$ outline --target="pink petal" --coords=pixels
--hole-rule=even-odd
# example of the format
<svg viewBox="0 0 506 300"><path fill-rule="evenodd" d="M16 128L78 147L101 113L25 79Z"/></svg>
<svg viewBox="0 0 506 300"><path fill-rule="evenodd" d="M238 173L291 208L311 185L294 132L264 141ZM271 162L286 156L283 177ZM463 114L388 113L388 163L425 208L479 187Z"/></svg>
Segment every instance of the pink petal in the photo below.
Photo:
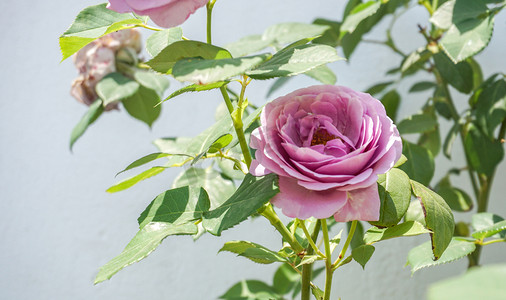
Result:
<svg viewBox="0 0 506 300"><path fill-rule="evenodd" d="M166 28L169 28L177 26L181 24L192 14L199 8L203 6L207 3L207 0L199 0L191 1L179 1L170 3L164 6L143 10L135 10L140 15L148 15L156 25Z"/></svg>
<svg viewBox="0 0 506 300"><path fill-rule="evenodd" d="M109 0L109 3L107 4L107 8L111 10L115 11L119 13L125 13L132 12L133 10L128 4L125 0Z"/></svg>
<svg viewBox="0 0 506 300"><path fill-rule="evenodd" d="M342 207L346 202L346 192L340 191L333 189L322 191L315 191L306 189L297 184L296 180L286 177L279 176L279 184L280 192L271 201L276 207L281 208L284 214L289 217L302 219L306 219L311 217L320 218L327 218L331 216Z"/></svg>
<svg viewBox="0 0 506 300"><path fill-rule="evenodd" d="M379 220L380 212L380 201L376 182L369 187L347 192L348 196L347 203L338 211L334 215L335 220L338 222L345 222L354 220L367 221L375 221Z"/></svg>

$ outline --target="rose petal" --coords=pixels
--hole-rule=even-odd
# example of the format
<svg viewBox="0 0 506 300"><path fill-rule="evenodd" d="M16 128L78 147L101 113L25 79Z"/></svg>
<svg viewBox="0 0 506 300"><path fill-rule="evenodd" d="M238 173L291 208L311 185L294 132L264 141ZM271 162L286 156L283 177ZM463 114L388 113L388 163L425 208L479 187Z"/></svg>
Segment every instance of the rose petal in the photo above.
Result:
<svg viewBox="0 0 506 300"><path fill-rule="evenodd" d="M311 217L320 218L327 218L331 216L342 207L346 202L346 192L336 190L316 191L306 189L297 184L296 180L286 177L279 176L279 187L280 191L271 201L276 207L281 208L284 214L289 217L302 219L306 219Z"/></svg>
<svg viewBox="0 0 506 300"><path fill-rule="evenodd" d="M375 183L369 187L348 192L348 198L346 204L334 214L334 217L337 222L346 222L354 220L367 221L375 221L379 220L381 203L379 198L377 184Z"/></svg>

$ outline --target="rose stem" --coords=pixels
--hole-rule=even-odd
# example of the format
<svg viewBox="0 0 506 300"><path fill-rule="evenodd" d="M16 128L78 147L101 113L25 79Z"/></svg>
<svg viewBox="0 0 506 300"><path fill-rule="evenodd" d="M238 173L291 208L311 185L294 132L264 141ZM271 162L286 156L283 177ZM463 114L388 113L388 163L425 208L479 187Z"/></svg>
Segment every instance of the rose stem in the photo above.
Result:
<svg viewBox="0 0 506 300"><path fill-rule="evenodd" d="M312 268L313 264L306 264L302 266L302 273L301 296L301 300L310 300L310 283L312 275ZM317 220L312 235L306 236L309 242L313 244L308 248L305 255L313 255L313 246L321 255L321 251L319 251L314 242L317 238L320 230L321 224L321 220ZM303 220L299 220L299 223L306 234L307 230Z"/></svg>
<svg viewBox="0 0 506 300"><path fill-rule="evenodd" d="M311 247L312 248L308 248L308 251L305 252L309 254L309 249L311 249L311 252L315 251L319 256L324 257L326 256L319 250L319 249L315 244L313 237L310 234L305 225L304 220L301 220L297 219L298 223L303 231Z"/></svg>
<svg viewBox="0 0 506 300"><path fill-rule="evenodd" d="M301 253L304 249L296 239L295 236L290 233L285 225L281 221L270 203L265 204L258 212L263 216L269 220L269 221L277 230L282 236L290 245L296 254Z"/></svg>
<svg viewBox="0 0 506 300"><path fill-rule="evenodd" d="M325 255L326 257L325 261L326 271L325 288L324 295L324 300L329 300L330 296L332 281L333 272L332 268L331 255L329 237L326 219L321 219L322 230L324 243L325 247Z"/></svg>
<svg viewBox="0 0 506 300"><path fill-rule="evenodd" d="M357 226L357 222L358 223L355 219L354 221L352 221L351 227L347 237L347 239L339 255L338 259L334 262L332 266L333 270L337 269L337 267L340 261L342 261L350 244Z"/></svg>
<svg viewBox="0 0 506 300"><path fill-rule="evenodd" d="M237 111L239 113L234 113L234 109L232 103L226 90L226 85L219 87L228 110L232 119L233 123L240 145L244 158L245 162L249 168L251 161L251 155L249 151L243 129L242 114L243 108L241 107L244 99L244 92L248 82L243 81L242 85L241 96L239 100ZM206 25L207 39L207 43L210 44L212 43L212 11L216 0L211 0L206 4L207 12L207 20Z"/></svg>
<svg viewBox="0 0 506 300"><path fill-rule="evenodd" d="M211 44L212 39L211 30L212 26L211 25L212 15L212 11L216 0L210 0L207 4L206 6L207 10L207 43L210 44Z"/></svg>

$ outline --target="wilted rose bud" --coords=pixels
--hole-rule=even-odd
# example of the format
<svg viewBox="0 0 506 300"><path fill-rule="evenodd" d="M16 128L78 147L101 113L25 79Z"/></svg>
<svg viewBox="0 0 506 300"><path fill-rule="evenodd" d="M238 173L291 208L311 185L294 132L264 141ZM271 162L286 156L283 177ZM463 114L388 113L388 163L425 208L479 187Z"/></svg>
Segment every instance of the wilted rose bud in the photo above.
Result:
<svg viewBox="0 0 506 300"><path fill-rule="evenodd" d="M74 63L79 72L79 77L72 82L71 95L76 98L79 102L89 106L98 98L95 88L98 82L108 74L117 71L116 62L117 60L130 65L134 65L138 62L137 55L141 49L140 33L134 29L127 29L114 32L92 42L81 49L74 57ZM113 103L107 106L105 110L109 110L117 108L117 104Z"/></svg>

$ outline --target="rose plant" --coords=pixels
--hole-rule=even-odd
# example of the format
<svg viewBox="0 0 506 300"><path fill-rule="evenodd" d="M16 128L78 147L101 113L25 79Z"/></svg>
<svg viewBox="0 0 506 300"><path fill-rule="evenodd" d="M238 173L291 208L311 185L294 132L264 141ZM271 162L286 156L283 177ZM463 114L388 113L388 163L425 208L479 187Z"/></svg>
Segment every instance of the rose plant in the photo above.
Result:
<svg viewBox="0 0 506 300"><path fill-rule="evenodd" d="M112 0L108 3L85 8L60 38L63 60L76 53L75 61L81 75L73 84L72 95L91 107L71 133L71 146L101 115L102 111L122 105L130 115L151 126L158 116L165 101L189 92L220 91L227 112L219 111L216 123L196 137L173 137L154 141L159 150L133 161L120 174L162 159L164 164L149 168L110 187L107 191L112 193L122 191L169 168L187 166L169 189L160 193L140 215L138 232L121 253L100 269L94 283L105 281L125 267L146 257L168 236L191 235L196 239L206 233L220 235L250 217L260 215L269 221L282 238L282 248L273 250L249 241L229 241L221 249L263 264L280 263L279 272L291 275L275 279L273 284L255 281L241 281L223 294L221 299L241 299L246 294L255 299L284 299L290 292L292 297L330 299L333 273L353 260L364 267L375 251L374 244L392 238L429 234L429 241L411 250L407 259L414 272L422 268L449 262L468 256L470 268L478 265L482 246L505 241L506 220L486 212L495 171L504 154L503 144L506 131L506 82L503 74L495 74L484 80L479 64L472 57L485 48L492 34L494 18L505 5L500 1L472 0L417 0L431 16L427 24L418 28L426 43L409 54L398 49L388 27L385 41L367 40L362 37L385 17L408 9L410 0L370 1L348 1L341 20L316 19L313 24L285 23L272 25L260 35L248 36L225 46L213 45L211 15L217 0ZM336 84L336 77L328 64L341 60L337 46L349 60L358 44L367 42L385 45L400 56L400 61L389 73L396 81L380 82L363 93ZM246 91L251 81L275 79L270 93L300 73L318 80L321 84L302 88L258 107L248 100ZM419 72L429 73L435 80L416 83L409 92L433 91L420 111L400 121L396 119L401 96L396 89L409 76ZM456 136L461 138L466 159L465 166L451 169L435 185L431 185L435 170L434 159L441 151L449 158ZM206 42L185 38L179 26L197 9L205 5L207 10ZM474 199L464 190L451 185L451 176L468 173ZM469 95L469 107L461 114L453 102L449 85L460 93ZM142 59L136 27L155 32L146 40L149 59ZM471 223L455 223L452 211L471 211L475 202L478 210ZM430 299L440 299L441 295L458 293L454 285L441 283L431 290ZM189 84L161 99L168 85L168 76ZM454 122L442 146L438 118L444 118ZM341 233L332 238L329 234L338 223L347 223L347 236L341 244ZM462 299L485 294L480 286L470 284ZM483 281L495 276L484 271L469 274ZM313 280L324 269L325 285L320 289ZM292 220L287 224L283 223L273 205ZM146 15L157 25L168 29L152 27ZM313 272L313 266L324 265Z"/></svg>

